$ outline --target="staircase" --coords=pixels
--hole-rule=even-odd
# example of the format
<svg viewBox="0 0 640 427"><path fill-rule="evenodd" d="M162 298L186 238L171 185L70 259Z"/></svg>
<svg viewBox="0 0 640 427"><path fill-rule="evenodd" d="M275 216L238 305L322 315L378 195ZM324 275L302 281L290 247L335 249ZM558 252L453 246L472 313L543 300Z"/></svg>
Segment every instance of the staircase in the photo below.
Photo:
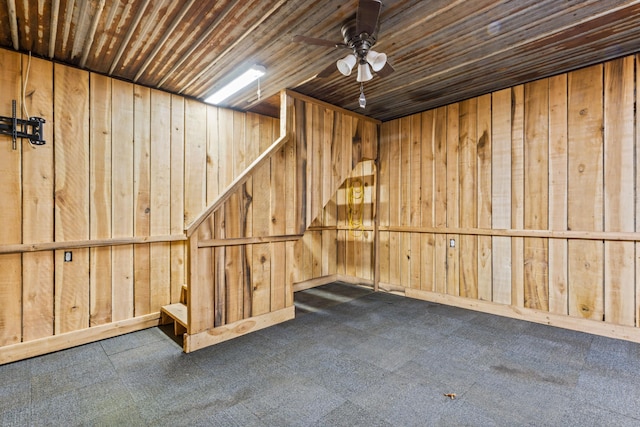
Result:
<svg viewBox="0 0 640 427"><path fill-rule="evenodd" d="M161 323L164 324L174 323L174 335L179 336L185 334L187 331L188 320L187 307L187 286L183 284L181 291L180 298L180 302L171 304L161 307Z"/></svg>
<svg viewBox="0 0 640 427"><path fill-rule="evenodd" d="M189 242L186 246L188 264L187 285L182 287L180 302L161 307L161 323L166 324L173 322L175 335L183 337L183 349L186 353L291 319L296 314L292 305L253 317L236 320L237 316L233 315L231 321L216 325L216 309L210 305L220 304L220 313L224 313L225 304L238 304L235 300L229 302L225 298L239 298L239 294L227 295L222 291L220 300L213 301L218 278L205 272L210 268L198 264L200 258L205 262L211 262L211 255L204 251L212 251L211 242L199 247L199 227L207 227L202 235L213 236L212 222L206 220L212 217L216 211L228 209L230 213L241 212L244 207L244 185L262 165L275 159L287 170L270 177L269 185L285 186L288 167L295 171L293 181L287 183L291 191L281 190L287 199L281 203L295 213L291 218L284 212L282 220L292 221L286 235L268 236L269 231L264 229L263 236L242 238L231 245L251 245L257 243L279 242L297 239L311 223L315 216L320 215L333 194L350 175L354 166L365 159L376 158L377 122L366 119L356 125L351 113L336 109L329 116L321 111L330 107L300 95L283 91L281 97L280 137L239 174L184 230ZM312 138L320 126L304 119L318 115L328 119L321 129L331 129L331 144L326 143L325 138ZM280 157L275 157L290 141L292 146ZM236 220L243 215L232 215ZM225 263L219 267L224 269L228 267ZM187 300L194 306L187 307ZM204 272L201 277L195 272ZM234 236L239 233L229 233Z"/></svg>

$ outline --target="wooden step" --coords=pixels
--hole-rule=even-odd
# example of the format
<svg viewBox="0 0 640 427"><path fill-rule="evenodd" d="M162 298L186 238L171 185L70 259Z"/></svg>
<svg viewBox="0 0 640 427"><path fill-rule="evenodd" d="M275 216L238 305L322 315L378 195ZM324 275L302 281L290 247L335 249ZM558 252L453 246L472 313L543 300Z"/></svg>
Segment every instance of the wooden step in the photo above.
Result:
<svg viewBox="0 0 640 427"><path fill-rule="evenodd" d="M187 317L188 319L187 310L187 306L182 303L175 303L161 307L162 324L166 324L172 321L174 322L174 331L175 335L182 335L187 332Z"/></svg>

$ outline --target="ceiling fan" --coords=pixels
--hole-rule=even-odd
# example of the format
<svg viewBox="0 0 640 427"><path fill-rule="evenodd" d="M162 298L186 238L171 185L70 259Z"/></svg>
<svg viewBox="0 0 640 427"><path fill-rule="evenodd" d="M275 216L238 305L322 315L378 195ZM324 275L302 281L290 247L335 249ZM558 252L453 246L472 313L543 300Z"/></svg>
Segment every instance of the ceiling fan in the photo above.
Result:
<svg viewBox="0 0 640 427"><path fill-rule="evenodd" d="M366 101L363 90L363 83L373 78L372 70L381 77L391 74L395 69L388 63L386 54L377 52L372 49L377 40L380 12L382 4L380 0L359 0L356 16L344 24L341 29L343 41L338 43L329 40L297 35L293 37L293 42L343 49L349 49L353 52L332 64L316 75L321 78L328 77L337 69L345 76L349 76L357 63L357 80L360 84L359 106L365 109Z"/></svg>

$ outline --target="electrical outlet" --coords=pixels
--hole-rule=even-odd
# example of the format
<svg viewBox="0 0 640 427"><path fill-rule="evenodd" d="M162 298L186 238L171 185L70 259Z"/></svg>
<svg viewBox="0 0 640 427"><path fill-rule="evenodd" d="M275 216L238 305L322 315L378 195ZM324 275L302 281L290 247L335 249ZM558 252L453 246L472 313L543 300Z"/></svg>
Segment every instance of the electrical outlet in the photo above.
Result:
<svg viewBox="0 0 640 427"><path fill-rule="evenodd" d="M451 248L455 248L456 243L455 240L456 239L450 239L450 246Z"/></svg>
<svg viewBox="0 0 640 427"><path fill-rule="evenodd" d="M64 262L71 262L72 260L72 252L70 251L65 251L64 254Z"/></svg>

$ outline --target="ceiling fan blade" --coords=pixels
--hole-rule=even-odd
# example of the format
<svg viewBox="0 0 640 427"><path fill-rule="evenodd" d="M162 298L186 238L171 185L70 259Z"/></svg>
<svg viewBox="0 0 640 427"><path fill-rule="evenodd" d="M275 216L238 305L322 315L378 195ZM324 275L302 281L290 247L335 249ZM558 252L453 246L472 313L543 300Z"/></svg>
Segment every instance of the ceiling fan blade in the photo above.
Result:
<svg viewBox="0 0 640 427"><path fill-rule="evenodd" d="M360 0L357 11L356 20L356 34L366 33L372 35L377 30L379 16L381 8L381 2L378 0Z"/></svg>
<svg viewBox="0 0 640 427"><path fill-rule="evenodd" d="M381 77L385 77L389 75L396 70L388 63L390 62L386 62L382 69L379 70L376 74Z"/></svg>
<svg viewBox="0 0 640 427"><path fill-rule="evenodd" d="M321 71L315 76L318 78L326 78L333 74L337 69L336 63L331 63L331 64Z"/></svg>
<svg viewBox="0 0 640 427"><path fill-rule="evenodd" d="M329 40L323 39L313 38L300 35L295 35L292 39L293 42L313 45L338 48L345 47L347 46L343 43L337 43Z"/></svg>

